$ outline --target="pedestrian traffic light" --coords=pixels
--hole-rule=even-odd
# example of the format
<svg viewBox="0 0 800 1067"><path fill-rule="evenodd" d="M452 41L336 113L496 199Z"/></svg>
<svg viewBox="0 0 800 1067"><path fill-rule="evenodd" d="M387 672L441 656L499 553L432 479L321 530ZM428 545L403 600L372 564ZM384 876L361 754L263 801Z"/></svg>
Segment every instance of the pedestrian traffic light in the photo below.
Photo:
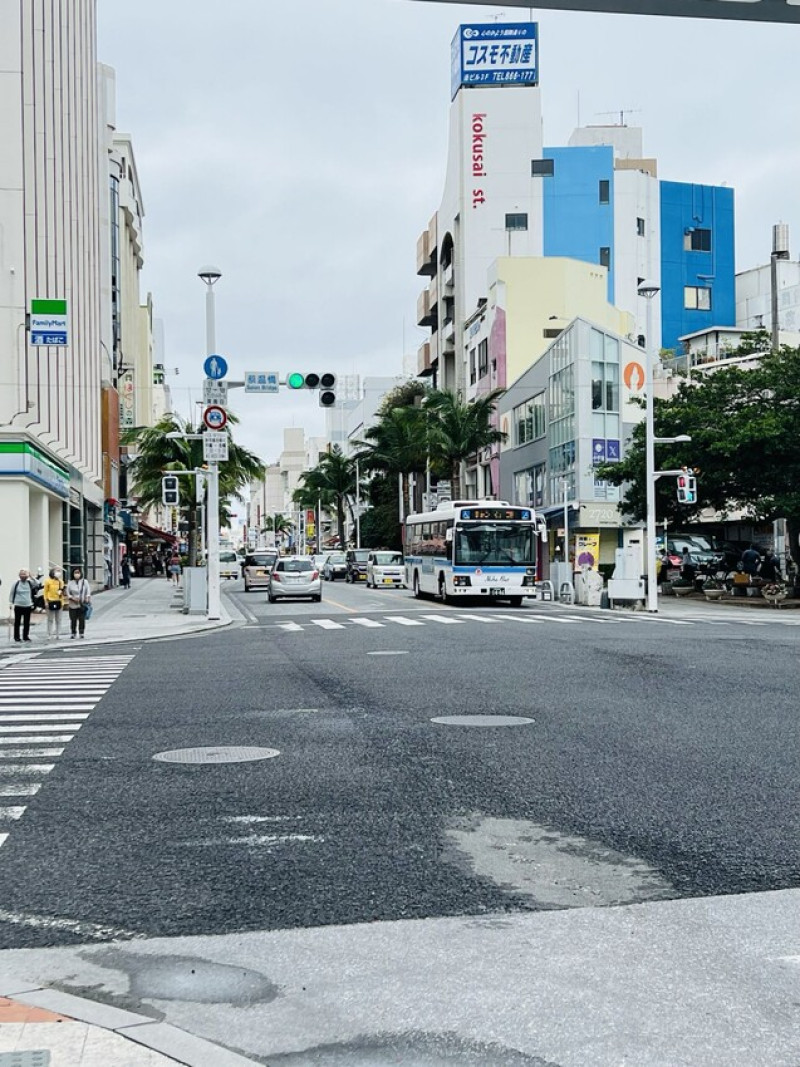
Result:
<svg viewBox="0 0 800 1067"><path fill-rule="evenodd" d="M178 477L173 475L165 475L162 479L162 501L165 506L178 506L180 502L179 483Z"/></svg>
<svg viewBox="0 0 800 1067"><path fill-rule="evenodd" d="M677 477L677 499L679 503L686 504L696 504L697 498L696 477L688 472L687 468L683 468L683 472Z"/></svg>
<svg viewBox="0 0 800 1067"><path fill-rule="evenodd" d="M332 373L318 374L314 373L304 374L297 372L288 375L286 379L287 386L293 390L307 389L319 390L318 397L319 405L323 407L332 407L336 401L336 376Z"/></svg>

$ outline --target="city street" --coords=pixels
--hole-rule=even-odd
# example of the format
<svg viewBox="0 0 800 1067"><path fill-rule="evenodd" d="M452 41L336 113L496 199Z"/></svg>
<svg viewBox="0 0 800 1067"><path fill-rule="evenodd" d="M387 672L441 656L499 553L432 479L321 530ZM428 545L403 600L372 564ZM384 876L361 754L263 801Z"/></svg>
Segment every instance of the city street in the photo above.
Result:
<svg viewBox="0 0 800 1067"><path fill-rule="evenodd" d="M404 957L402 929L415 939L418 919L428 923L429 948L446 934L431 920L467 919L475 931L508 929L509 942L480 982L501 991L520 945L518 921L538 923L537 942L555 935L569 914L597 925L592 952L627 911L607 905L646 905L650 937L676 922L675 901L725 894L756 894L740 901L765 908L769 891L800 886L798 726L791 674L799 635L794 611L708 621L603 612L536 602L517 610L495 605L459 608L413 599L407 590L323 585L323 603L267 603L265 592L244 593L240 581L225 585L226 600L242 617L234 626L197 637L17 657L0 672L0 771L6 839L0 851L0 943L5 950L84 946L68 954L4 953L23 972L42 959L64 989L107 988L101 998L125 1007L137 983L128 970L123 944L159 953L176 938L175 958L215 953L250 968L260 949L203 935L273 936L276 959L286 952L288 931L316 939L302 950L335 970L352 953L368 952L362 936L386 937L379 956L425 989L442 948L414 962ZM245 1046L253 1054L290 1048L257 1028ZM453 951L476 951L473 936L461 926L447 934ZM314 1039L314 1027L294 1018L294 1048ZM269 1063L346 1062L290 1058ZM502 1056L501 1063L545 1063ZM339 929L335 946L323 931Z"/></svg>

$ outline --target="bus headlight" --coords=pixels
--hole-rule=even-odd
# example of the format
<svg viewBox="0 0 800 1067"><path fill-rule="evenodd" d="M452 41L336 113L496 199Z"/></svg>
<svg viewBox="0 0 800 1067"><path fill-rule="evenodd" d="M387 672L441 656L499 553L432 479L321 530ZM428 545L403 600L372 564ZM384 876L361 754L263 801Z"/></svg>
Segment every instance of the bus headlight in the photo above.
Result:
<svg viewBox="0 0 800 1067"><path fill-rule="evenodd" d="M471 577L468 575L455 575L453 579L453 585L456 587L467 587L471 586Z"/></svg>

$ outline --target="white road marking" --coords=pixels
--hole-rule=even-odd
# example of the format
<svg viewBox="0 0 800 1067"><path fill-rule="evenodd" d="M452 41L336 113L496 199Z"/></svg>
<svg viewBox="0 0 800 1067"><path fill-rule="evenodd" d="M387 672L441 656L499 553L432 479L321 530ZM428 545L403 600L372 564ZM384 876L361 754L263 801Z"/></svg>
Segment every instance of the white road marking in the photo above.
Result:
<svg viewBox="0 0 800 1067"><path fill-rule="evenodd" d="M378 650L365 653L370 656L396 656L409 654L407 650L398 650L394 651L390 650Z"/></svg>
<svg viewBox="0 0 800 1067"><path fill-rule="evenodd" d="M335 622L329 619L322 619L318 620L311 620L314 625L322 629L328 630L341 629L345 629L344 625Z"/></svg>
<svg viewBox="0 0 800 1067"><path fill-rule="evenodd" d="M303 628L299 625L295 623L291 622L289 623L277 624L278 627L288 632L302 632Z"/></svg>
<svg viewBox="0 0 800 1067"><path fill-rule="evenodd" d="M403 616L386 616L386 622L394 622L400 625L407 626L424 626L424 623L420 622L417 620L413 620Z"/></svg>
<svg viewBox="0 0 800 1067"><path fill-rule="evenodd" d="M357 617L348 619L350 623L369 628L384 628L384 624L375 620L365 618Z"/></svg>
<svg viewBox="0 0 800 1067"><path fill-rule="evenodd" d="M474 621L493 624L501 621L501 617L493 616L495 617L473 614L459 614L458 618Z"/></svg>
<svg viewBox="0 0 800 1067"><path fill-rule="evenodd" d="M1 847L8 837L8 833L0 833L0 847Z"/></svg>
<svg viewBox="0 0 800 1067"><path fill-rule="evenodd" d="M26 806L0 806L0 820L18 820L26 810Z"/></svg>
<svg viewBox="0 0 800 1067"><path fill-rule="evenodd" d="M23 730L32 734L37 733L45 733L68 730L79 730L82 724L78 722L70 722L66 723L31 723L29 722L24 725L15 724L9 725L0 725L0 735L18 732Z"/></svg>
<svg viewBox="0 0 800 1067"><path fill-rule="evenodd" d="M23 774L46 774L53 770L55 764L4 764L0 763L0 775Z"/></svg>
<svg viewBox="0 0 800 1067"><path fill-rule="evenodd" d="M53 742L70 742L73 738L74 734L67 734L44 737L40 736L24 736L0 737L0 745L40 744L44 741L48 743Z"/></svg>
<svg viewBox="0 0 800 1067"><path fill-rule="evenodd" d="M448 616L440 615L426 615L421 616L425 619L443 624L451 625L452 624L463 624L464 620Z"/></svg>
<svg viewBox="0 0 800 1067"><path fill-rule="evenodd" d="M32 796L36 794L41 787L41 783L22 783L7 785L0 783L0 797L5 796Z"/></svg>
<svg viewBox="0 0 800 1067"><path fill-rule="evenodd" d="M565 618L558 616L542 615L531 613L531 616L526 616L532 620L548 621L565 624L573 624L576 620L573 618Z"/></svg>
<svg viewBox="0 0 800 1067"><path fill-rule="evenodd" d="M43 722L66 722L73 723L79 720L85 720L89 718L89 713L50 714L46 713L42 714L26 714L15 715L4 714L0 715L0 723Z"/></svg>
<svg viewBox="0 0 800 1067"><path fill-rule="evenodd" d="M10 748L4 750L0 750L0 760L5 758L38 757L46 756L50 757L63 755L64 747L43 747L35 748L31 747L14 749ZM54 738L47 738L48 742L54 741Z"/></svg>
<svg viewBox="0 0 800 1067"><path fill-rule="evenodd" d="M144 936L122 929L78 920L21 913L15 913L0 909L0 923L5 923L39 929L47 929L67 931L86 938L91 938L103 941L119 939L132 939ZM7 835L0 835L4 840Z"/></svg>
<svg viewBox="0 0 800 1067"><path fill-rule="evenodd" d="M45 712L61 712L65 711L74 712L89 712L95 707L97 702L75 704L63 703L57 701L49 700L31 705L14 703L6 706L4 710L13 711L28 711L37 710Z"/></svg>

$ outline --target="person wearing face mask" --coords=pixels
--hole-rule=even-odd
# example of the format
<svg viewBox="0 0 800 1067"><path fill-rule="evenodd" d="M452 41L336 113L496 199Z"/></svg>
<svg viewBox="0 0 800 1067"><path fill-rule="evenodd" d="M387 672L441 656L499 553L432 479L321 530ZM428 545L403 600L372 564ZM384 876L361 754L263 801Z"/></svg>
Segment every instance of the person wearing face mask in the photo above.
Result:
<svg viewBox="0 0 800 1067"><path fill-rule="evenodd" d="M58 568L54 568L49 571L49 575L44 584L44 597L47 614L47 632L49 637L60 638L61 616L64 599L64 584L62 578L62 571Z"/></svg>
<svg viewBox="0 0 800 1067"><path fill-rule="evenodd" d="M77 567L72 569L72 575L66 587L72 640L79 633L80 638L84 638L85 629L86 611L91 602L91 591L88 581L84 578L81 568Z"/></svg>

